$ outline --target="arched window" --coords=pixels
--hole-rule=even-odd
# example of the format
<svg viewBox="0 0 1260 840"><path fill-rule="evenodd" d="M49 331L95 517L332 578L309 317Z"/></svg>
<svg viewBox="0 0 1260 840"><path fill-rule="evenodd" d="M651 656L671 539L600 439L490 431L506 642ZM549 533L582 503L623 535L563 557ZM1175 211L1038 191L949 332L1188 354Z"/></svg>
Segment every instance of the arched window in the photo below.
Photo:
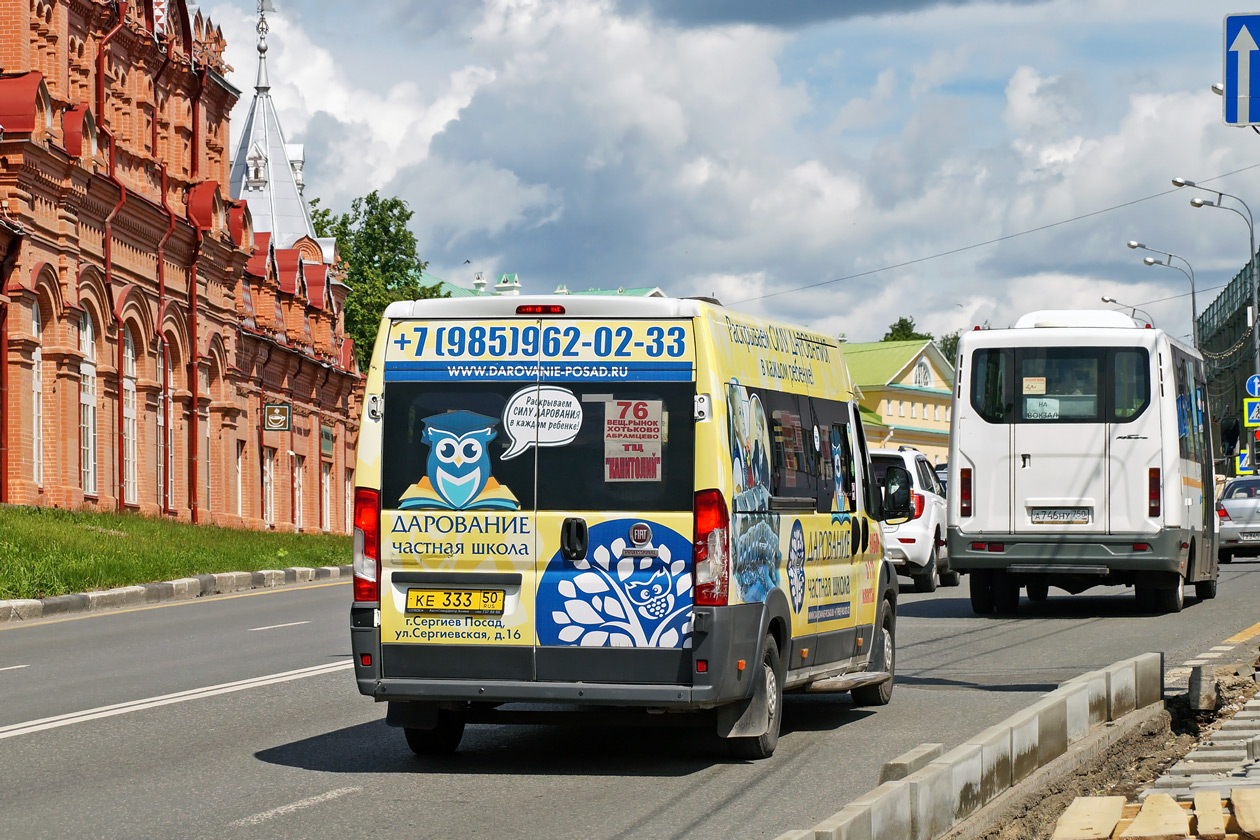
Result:
<svg viewBox="0 0 1260 840"><path fill-rule="evenodd" d="M158 500L163 511L170 510L173 497L172 487L174 462L173 443L173 419L170 381L169 377L170 365L170 353L167 341L163 337L159 342L157 350L157 379L159 386L159 395L156 415L157 435L157 488Z"/></svg>
<svg viewBox="0 0 1260 840"><path fill-rule="evenodd" d="M123 366L122 375L124 467L123 476L124 503L135 505L138 501L137 468L137 402L136 379L136 355L135 344L131 327L127 325L123 331Z"/></svg>
<svg viewBox="0 0 1260 840"><path fill-rule="evenodd" d="M920 359L916 365L914 372L913 384L919 387L930 388L932 384L931 372L928 364L925 359Z"/></svg>
<svg viewBox="0 0 1260 840"><path fill-rule="evenodd" d="M43 332L42 315L38 301L32 306L32 334L37 343L32 353L32 391L31 395L32 417L32 447L33 469L32 478L37 485L43 485L43 379L42 336Z"/></svg>
<svg viewBox="0 0 1260 840"><path fill-rule="evenodd" d="M89 313L85 311L80 315L79 328L79 349L82 354L80 365L80 449L81 487L85 495L97 496L97 436L98 432L97 409L96 345L94 324Z"/></svg>

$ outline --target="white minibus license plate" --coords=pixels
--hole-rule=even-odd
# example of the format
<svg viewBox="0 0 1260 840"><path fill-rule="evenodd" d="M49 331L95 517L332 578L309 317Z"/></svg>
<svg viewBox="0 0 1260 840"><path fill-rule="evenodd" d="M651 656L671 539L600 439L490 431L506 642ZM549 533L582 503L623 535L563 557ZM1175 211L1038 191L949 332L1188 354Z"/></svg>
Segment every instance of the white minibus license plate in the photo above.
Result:
<svg viewBox="0 0 1260 840"><path fill-rule="evenodd" d="M1031 524L1090 524L1092 508L1035 508L1031 510Z"/></svg>

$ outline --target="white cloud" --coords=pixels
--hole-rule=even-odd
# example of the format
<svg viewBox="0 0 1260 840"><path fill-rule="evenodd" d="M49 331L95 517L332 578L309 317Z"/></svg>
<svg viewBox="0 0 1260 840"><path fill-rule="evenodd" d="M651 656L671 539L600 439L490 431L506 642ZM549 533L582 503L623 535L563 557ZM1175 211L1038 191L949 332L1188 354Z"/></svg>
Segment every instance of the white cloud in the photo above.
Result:
<svg viewBox="0 0 1260 840"><path fill-rule="evenodd" d="M1184 253L1196 265L1202 290L1227 281L1246 255L1245 228L1233 214L1187 208L1184 194L1154 199L1100 215L1088 214L1162 192L1173 174L1202 179L1248 166L1254 161L1254 137L1220 125L1220 100L1205 91L1220 75L1221 0L1189 5L1172 0L1053 0L1031 4L941 4L910 14L854 18L795 29L739 24L686 27L652 17L644 5L625 15L612 0L488 0L458 4L437 28L347 29L333 38L314 16L335 6L314 0L304 19L273 15L269 59L274 96L290 139L307 143L307 190L336 209L376 187L408 200L424 255L453 276L519 271L528 288L659 285L677 294L706 294L858 340L875 339L902 314L937 334L987 320L1003 326L1027 310L1052 304L1094 306L1105 292L1135 304L1188 291L1180 274L1144 268L1122 242L1135 237ZM213 10L229 39L236 84L252 94L254 42L249 0L234 0ZM1152 303L1152 314L1188 334L1188 302ZM1233 193L1256 196L1260 176L1244 172L1220 182ZM394 0L380 14L404 21L408 4ZM973 249L966 247L1045 226L1046 230Z"/></svg>

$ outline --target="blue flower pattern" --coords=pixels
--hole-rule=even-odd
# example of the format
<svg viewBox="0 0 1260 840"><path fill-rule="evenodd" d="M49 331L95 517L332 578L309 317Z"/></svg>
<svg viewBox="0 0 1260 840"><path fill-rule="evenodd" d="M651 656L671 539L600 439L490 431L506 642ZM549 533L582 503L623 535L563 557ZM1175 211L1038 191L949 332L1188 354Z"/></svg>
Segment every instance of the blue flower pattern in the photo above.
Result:
<svg viewBox="0 0 1260 840"><path fill-rule="evenodd" d="M638 520L618 519L590 526L588 558L569 562L558 552L551 558L540 580L536 604L538 643L549 646L690 648L692 631L692 579L690 567L690 540L658 523L650 523L654 541L634 548L656 549L657 557L625 557L628 532Z"/></svg>

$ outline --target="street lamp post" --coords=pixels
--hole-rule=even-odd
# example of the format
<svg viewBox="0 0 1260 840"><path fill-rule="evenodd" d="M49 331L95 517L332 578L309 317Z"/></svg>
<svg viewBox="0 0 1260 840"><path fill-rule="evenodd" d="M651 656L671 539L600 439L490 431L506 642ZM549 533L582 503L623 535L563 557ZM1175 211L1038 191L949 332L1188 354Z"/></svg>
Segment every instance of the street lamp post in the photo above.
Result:
<svg viewBox="0 0 1260 840"><path fill-rule="evenodd" d="M1153 318L1147 311L1139 308L1119 301L1112 297L1102 295L1101 300L1106 303L1114 304L1123 308L1129 308L1131 311L1131 317L1136 318L1136 313L1141 311L1144 315L1148 323L1153 327Z"/></svg>
<svg viewBox="0 0 1260 840"><path fill-rule="evenodd" d="M1191 199L1191 206L1196 207L1214 207L1229 210L1243 218L1247 223L1249 238L1249 253L1251 312L1250 323L1253 363L1251 374L1260 374L1260 324L1256 324L1260 316L1260 294L1257 275L1254 216L1245 201L1234 195L1198 185L1194 182L1183 178L1174 178L1171 183L1178 188L1189 187L1210 193L1215 193L1217 197L1215 201L1203 199L1198 197ZM1248 442L1248 447L1251 465L1256 463L1257 445L1253 435ZM1222 200L1227 196L1242 206L1246 214L1234 207L1223 205Z"/></svg>
<svg viewBox="0 0 1260 840"><path fill-rule="evenodd" d="M1165 254L1165 260L1160 260L1150 256L1143 258L1143 263L1148 266L1162 266L1178 270L1186 276L1190 282L1191 292L1192 331L1193 343L1196 350L1200 349L1197 322L1197 306L1195 294L1195 279L1193 269L1189 262L1183 257L1168 252L1150 248L1142 243L1130 239L1126 244L1129 249L1140 249ZM1171 262L1176 258L1186 265L1185 269Z"/></svg>

